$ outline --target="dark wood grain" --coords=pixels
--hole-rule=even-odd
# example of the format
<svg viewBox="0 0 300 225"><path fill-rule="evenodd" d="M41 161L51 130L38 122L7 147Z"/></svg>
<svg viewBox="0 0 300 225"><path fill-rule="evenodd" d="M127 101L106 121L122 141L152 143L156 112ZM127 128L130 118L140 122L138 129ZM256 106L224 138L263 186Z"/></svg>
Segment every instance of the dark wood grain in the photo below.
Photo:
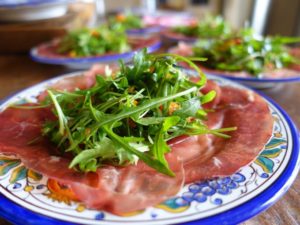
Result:
<svg viewBox="0 0 300 225"><path fill-rule="evenodd" d="M0 55L0 100L18 91L49 78L71 71L61 66L44 65L33 62L27 55ZM259 215L243 223L243 225L295 225L300 224L300 178L299 175L292 186L280 200L267 210ZM285 84L273 89L262 91L267 95L274 99L292 118L298 127L300 127L300 83L296 83L292 84ZM9 225L10 223L0 218L0 225Z"/></svg>

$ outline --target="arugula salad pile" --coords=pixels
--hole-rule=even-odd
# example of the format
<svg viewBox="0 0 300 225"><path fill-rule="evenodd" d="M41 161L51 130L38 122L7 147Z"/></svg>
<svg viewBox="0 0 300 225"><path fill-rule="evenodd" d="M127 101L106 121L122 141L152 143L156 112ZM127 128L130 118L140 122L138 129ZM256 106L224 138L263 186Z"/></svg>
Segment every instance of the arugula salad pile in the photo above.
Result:
<svg viewBox="0 0 300 225"><path fill-rule="evenodd" d="M276 36L272 37L263 37L255 35L254 31L250 29L243 29L238 33L225 38L205 40L198 40L198 41L193 48L194 56L199 57L205 57L209 59L201 64L209 68L227 71L248 71L252 76L260 77L266 69L272 69L270 70L286 67L293 63L297 63L296 58L289 54L286 45L293 43L300 42L300 38Z"/></svg>
<svg viewBox="0 0 300 225"><path fill-rule="evenodd" d="M170 148L167 143L171 139L183 135L213 134L226 138L230 137L222 132L235 130L235 128L225 128L210 130L204 123L207 114L202 105L212 100L216 94L213 90L203 95L200 90L206 84L206 77L190 60L181 56L169 54L161 54L155 55L147 54L145 49L135 55L132 66L126 66L121 62L119 71L115 73L108 71L97 76L95 85L89 89L70 92L49 89L47 99L42 103L53 106L52 112L59 118L55 121L46 121L42 133L47 136L58 146L62 153L71 153L74 157L69 167L84 171L94 171L99 167L106 165L122 166L136 163L141 160L159 172L171 176L175 176L165 157L166 153L170 152ZM176 64L177 61L183 61L187 63L199 73L201 79L196 83L191 81Z"/></svg>
<svg viewBox="0 0 300 225"><path fill-rule="evenodd" d="M133 14L131 13L126 13L124 14L118 14L115 16L113 16L109 17L108 22L109 26L113 29L123 30L125 31L129 29L140 29L144 27L144 25L141 17Z"/></svg>
<svg viewBox="0 0 300 225"><path fill-rule="evenodd" d="M79 57L94 56L110 52L117 53L123 53L131 49L130 45L128 44L128 40L125 32L121 29L112 29L105 25L100 26L95 28L84 28L72 31L64 36L58 45L57 49L58 53L67 54L72 57Z"/></svg>
<svg viewBox="0 0 300 225"><path fill-rule="evenodd" d="M189 37L202 38L220 38L221 36L225 36L229 35L233 32L232 31L228 23L220 16L215 17L210 16L206 17L201 21L200 21L196 24L188 26L183 26L175 27L173 30L174 32L183 34Z"/></svg>

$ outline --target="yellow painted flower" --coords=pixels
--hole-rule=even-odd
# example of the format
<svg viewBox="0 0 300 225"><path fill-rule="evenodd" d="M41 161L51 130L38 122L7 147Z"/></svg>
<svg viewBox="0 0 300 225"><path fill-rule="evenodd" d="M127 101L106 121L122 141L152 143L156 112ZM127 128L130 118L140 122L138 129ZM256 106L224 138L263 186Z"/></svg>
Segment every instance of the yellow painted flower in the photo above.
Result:
<svg viewBox="0 0 300 225"><path fill-rule="evenodd" d="M76 209L76 211L81 212L83 212L86 208L83 204L79 204Z"/></svg>
<svg viewBox="0 0 300 225"><path fill-rule="evenodd" d="M274 132L274 137L281 138L282 136L283 135L279 132L275 133Z"/></svg>
<svg viewBox="0 0 300 225"><path fill-rule="evenodd" d="M25 186L24 189L24 191L29 192L33 190L34 189L33 186Z"/></svg>

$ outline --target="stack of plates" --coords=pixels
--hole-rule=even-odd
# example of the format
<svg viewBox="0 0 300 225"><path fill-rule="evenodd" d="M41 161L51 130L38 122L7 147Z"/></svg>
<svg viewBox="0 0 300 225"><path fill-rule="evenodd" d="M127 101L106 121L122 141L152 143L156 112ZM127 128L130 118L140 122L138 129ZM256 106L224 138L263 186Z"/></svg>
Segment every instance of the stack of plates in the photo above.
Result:
<svg viewBox="0 0 300 225"><path fill-rule="evenodd" d="M49 19L58 17L62 16L67 13L68 3L72 0L13 0L4 0L0 2L0 22L22 22L39 20L44 19Z"/></svg>
<svg viewBox="0 0 300 225"><path fill-rule="evenodd" d="M75 2L72 0L15 0L17 1L9 0L0 0L0 53L27 53L32 47L41 43L63 35L70 29L75 29L79 27L86 26L92 19L94 9L92 4Z"/></svg>

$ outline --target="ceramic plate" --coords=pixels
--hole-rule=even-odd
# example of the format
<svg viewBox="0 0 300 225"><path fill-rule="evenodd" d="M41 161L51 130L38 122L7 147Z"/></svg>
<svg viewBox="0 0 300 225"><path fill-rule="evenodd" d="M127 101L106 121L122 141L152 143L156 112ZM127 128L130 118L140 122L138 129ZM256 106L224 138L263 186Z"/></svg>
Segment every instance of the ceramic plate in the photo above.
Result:
<svg viewBox="0 0 300 225"><path fill-rule="evenodd" d="M297 175L300 163L299 156L299 143L297 130L288 115L275 103L269 99L265 97L275 121L272 137L265 146L263 151L253 163L243 168L236 173L228 177L203 181L185 185L177 195L162 203L144 210L117 216L104 211L90 210L83 205L62 195L64 190L54 181L25 168L18 159L0 156L0 202L0 215L15 224L59 224L63 225L74 224L103 224L107 225L118 224L178 224L237 224L254 216L269 207L285 193ZM2 110L11 103L18 101L35 101L35 97L47 86L67 76L77 76L77 73L48 80L25 90L4 101L0 106ZM228 85L248 89L231 81L214 76L209 76L221 85Z"/></svg>
<svg viewBox="0 0 300 225"><path fill-rule="evenodd" d="M68 3L72 2L74 0L0 0L0 21L9 22L17 22L32 21L44 19L49 19L57 17L62 16L67 12Z"/></svg>
<svg viewBox="0 0 300 225"><path fill-rule="evenodd" d="M35 61L42 63L60 65L64 65L72 68L81 69L86 69L90 68L93 64L98 63L115 63L122 59L123 61L127 62L132 59L133 55L139 50L146 47L149 53L153 52L159 49L161 45L160 39L155 37L151 38L141 39L142 38L135 39L137 38L132 39L137 43L133 51L118 54L116 53L104 55L88 57L70 57L62 55L55 53L55 43L57 40L51 42L45 43L31 49L30 54L31 58Z"/></svg>

